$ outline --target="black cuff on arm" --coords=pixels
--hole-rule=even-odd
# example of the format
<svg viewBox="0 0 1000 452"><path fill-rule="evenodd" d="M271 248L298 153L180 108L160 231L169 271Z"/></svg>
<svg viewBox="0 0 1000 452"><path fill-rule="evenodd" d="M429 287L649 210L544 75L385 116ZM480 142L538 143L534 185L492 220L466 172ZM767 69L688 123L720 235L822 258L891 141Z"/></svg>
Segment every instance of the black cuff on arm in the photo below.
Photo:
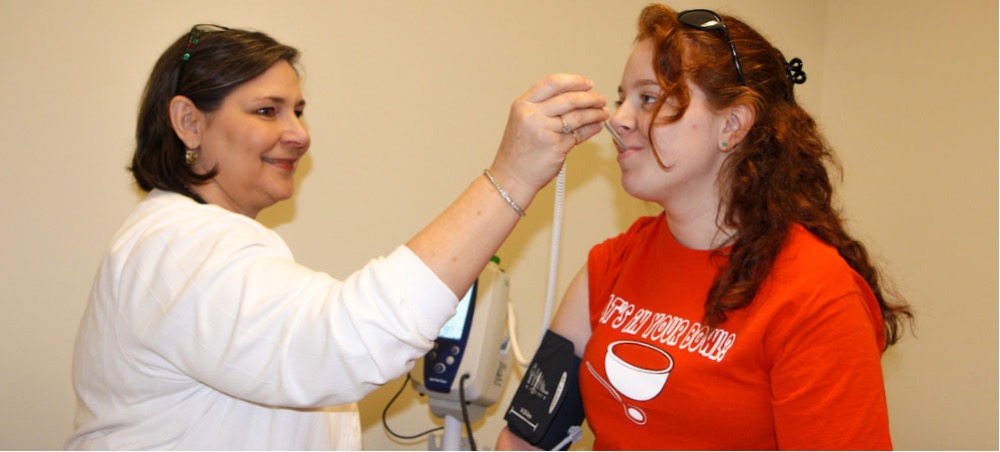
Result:
<svg viewBox="0 0 1000 452"><path fill-rule="evenodd" d="M542 449L550 450L560 444L568 435L571 427L580 425L585 418L579 387L579 371L582 359L575 356L573 342L549 330L545 335L505 415L510 431L531 444ZM567 442L563 450L568 449L571 442Z"/></svg>

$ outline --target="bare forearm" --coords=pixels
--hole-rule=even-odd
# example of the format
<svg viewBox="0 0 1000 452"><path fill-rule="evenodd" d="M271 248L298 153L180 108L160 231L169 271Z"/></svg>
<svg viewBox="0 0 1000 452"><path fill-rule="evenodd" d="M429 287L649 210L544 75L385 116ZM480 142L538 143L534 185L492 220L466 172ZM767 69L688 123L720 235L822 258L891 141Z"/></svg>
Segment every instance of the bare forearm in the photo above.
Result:
<svg viewBox="0 0 1000 452"><path fill-rule="evenodd" d="M589 92L593 83L584 77L568 74L553 74L543 79L513 102L504 135L490 168L491 179L484 176L477 177L463 193L440 215L406 244L459 297L463 295L512 230L539 190L555 177L573 146L602 130L601 124L608 116L605 98Z"/></svg>
<svg viewBox="0 0 1000 452"><path fill-rule="evenodd" d="M486 177L479 175L453 203L425 228L407 242L407 246L459 297L463 295L518 222L520 216L499 193ZM510 183L503 187L520 208L526 209L535 195L534 190Z"/></svg>

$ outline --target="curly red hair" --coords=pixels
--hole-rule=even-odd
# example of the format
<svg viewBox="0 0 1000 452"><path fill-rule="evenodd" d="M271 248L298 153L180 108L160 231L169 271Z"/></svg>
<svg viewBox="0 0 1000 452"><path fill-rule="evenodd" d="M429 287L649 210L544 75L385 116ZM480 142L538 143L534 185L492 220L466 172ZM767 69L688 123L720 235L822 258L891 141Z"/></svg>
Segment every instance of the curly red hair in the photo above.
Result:
<svg viewBox="0 0 1000 452"><path fill-rule="evenodd" d="M712 109L721 109L736 105L747 105L755 114L754 123L743 141L732 150L719 176L725 210L720 221L736 231L727 263L723 264L707 296L705 323L716 327L727 319L727 312L749 306L772 267L793 224L800 224L821 240L836 248L841 256L869 284L879 303L885 328L886 347L899 341L904 321L912 321L913 314L902 297L883 286L879 270L872 262L864 245L846 232L840 212L832 205L833 189L826 165L839 168L834 155L811 116L795 102L792 84L787 75L785 57L756 31L738 19L722 15L738 54L746 85L740 84L730 48L722 32L708 32L680 24L675 11L663 5L649 5L639 17L637 41L651 39L656 50L653 63L663 94L655 108L654 121L669 123L681 119L690 103L689 81L703 90ZM675 114L659 116L660 108L668 98L677 110Z"/></svg>

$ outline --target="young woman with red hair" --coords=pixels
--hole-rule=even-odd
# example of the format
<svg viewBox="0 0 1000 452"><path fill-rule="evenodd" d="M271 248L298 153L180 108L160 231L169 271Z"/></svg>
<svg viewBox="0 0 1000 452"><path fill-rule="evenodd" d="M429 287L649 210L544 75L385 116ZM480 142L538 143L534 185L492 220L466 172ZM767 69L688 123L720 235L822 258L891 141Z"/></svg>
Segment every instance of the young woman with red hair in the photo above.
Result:
<svg viewBox="0 0 1000 452"><path fill-rule="evenodd" d="M790 60L741 20L706 10L677 11L653 4L640 13L636 45L625 66L611 127L620 137L618 160L624 189L638 199L661 205L661 215L640 218L624 233L595 246L566 293L548 333L572 345L578 361L578 386L583 410L549 408L559 418L584 416L595 435L595 449L891 449L881 358L882 352L897 341L911 315L906 302L886 289L864 246L849 234L832 199L833 189L827 167L835 158L811 117L795 100L793 86L805 81L801 59ZM553 447L533 440L532 430L546 421L535 416L526 424L520 391L515 398L497 448Z"/></svg>

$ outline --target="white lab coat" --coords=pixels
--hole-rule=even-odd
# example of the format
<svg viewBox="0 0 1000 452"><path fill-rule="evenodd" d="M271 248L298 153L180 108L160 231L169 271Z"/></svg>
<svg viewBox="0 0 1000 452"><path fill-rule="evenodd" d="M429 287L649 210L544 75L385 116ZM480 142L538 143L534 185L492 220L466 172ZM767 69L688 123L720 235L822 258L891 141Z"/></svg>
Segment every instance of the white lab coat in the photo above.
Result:
<svg viewBox="0 0 1000 452"><path fill-rule="evenodd" d="M430 348L442 325L454 312L458 299L406 246L383 258L375 259L342 282L297 264L281 237L252 219L212 205L201 205L179 194L154 190L137 206L116 235L96 277L77 340L72 374L79 401L74 432L65 445L71 449L361 449L360 423L355 402L384 383L405 374Z"/></svg>

